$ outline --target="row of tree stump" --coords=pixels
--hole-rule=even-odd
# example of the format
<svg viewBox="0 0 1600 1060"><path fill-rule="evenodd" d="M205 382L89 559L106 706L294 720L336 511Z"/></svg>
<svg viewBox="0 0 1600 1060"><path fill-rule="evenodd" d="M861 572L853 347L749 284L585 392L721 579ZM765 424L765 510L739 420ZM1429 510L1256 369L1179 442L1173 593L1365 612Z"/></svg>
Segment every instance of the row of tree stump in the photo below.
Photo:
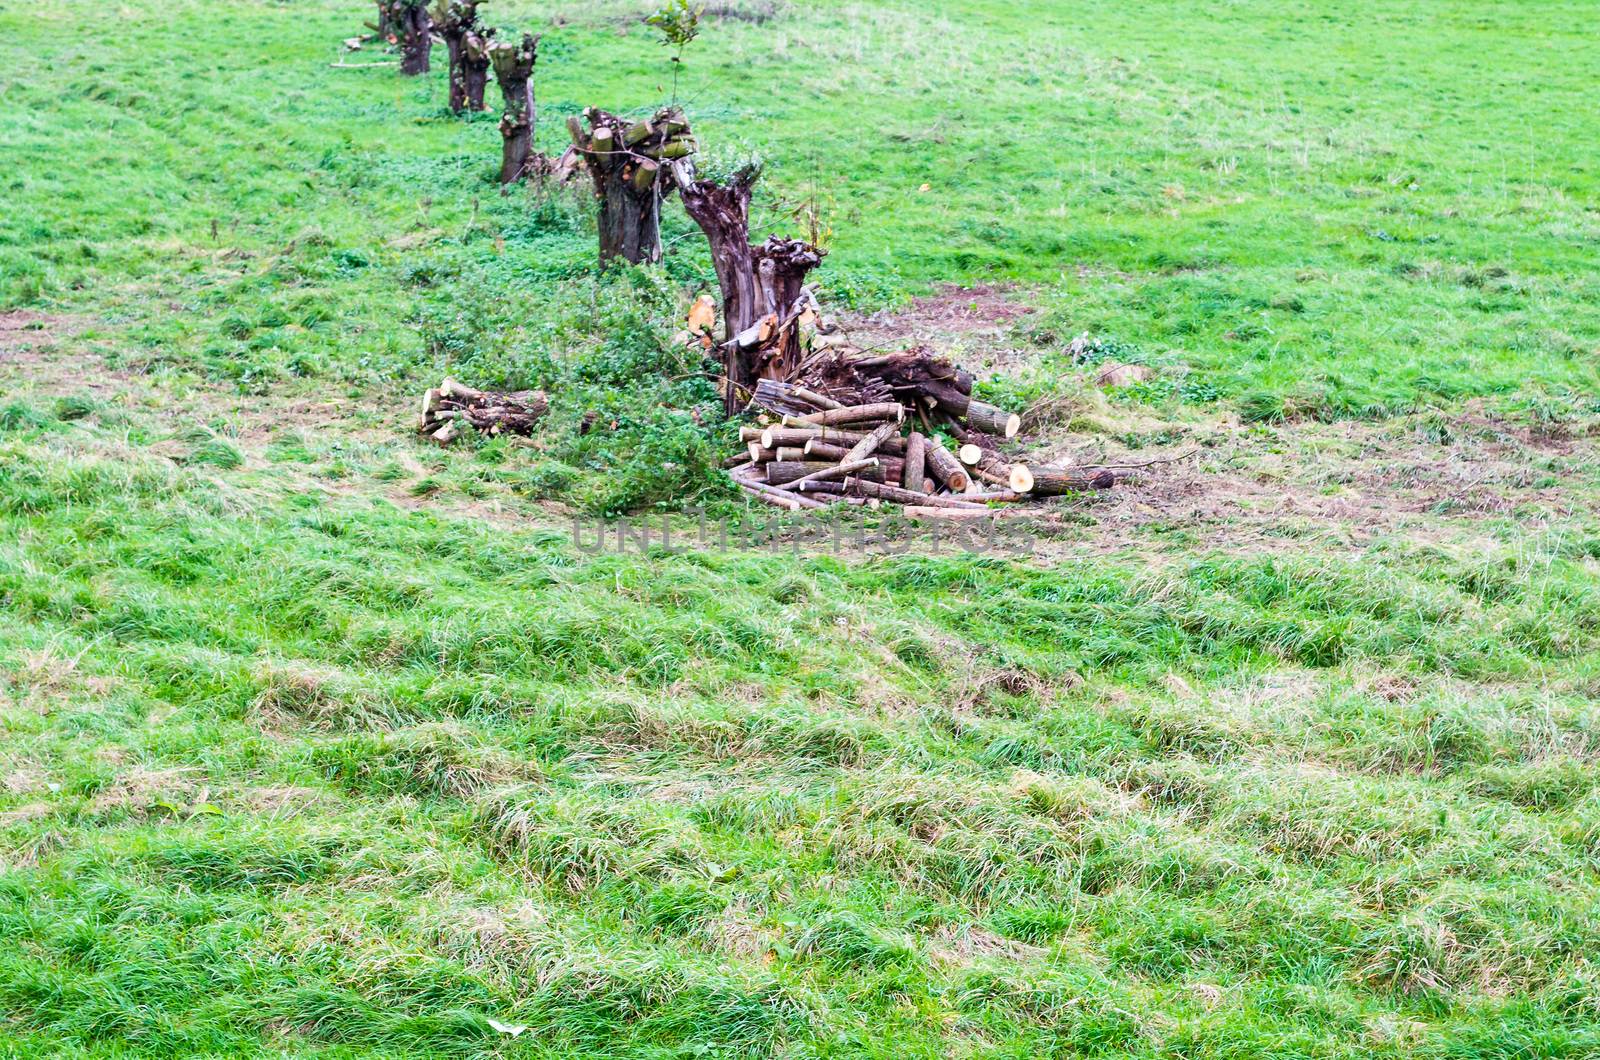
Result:
<svg viewBox="0 0 1600 1060"><path fill-rule="evenodd" d="M483 111L488 72L492 69L503 95L501 183L506 185L543 173L570 174L581 166L590 174L599 208L599 259L604 263L618 258L636 264L661 260L661 203L679 193L686 212L706 234L722 298L721 315L727 329L717 353L724 366L726 411L731 415L744 406L760 378L783 378L798 366L798 325L808 303L805 276L823 261L824 250L805 241L774 236L756 244L750 241L749 206L761 169L756 163L740 167L721 183L698 176L693 160L697 146L681 109L663 109L647 120L633 121L594 107L567 121L574 146L555 164L534 151L536 112L533 77L539 37L524 33L518 41L496 39L494 28L484 25L474 0L379 0L378 34L400 50L402 73L426 73L434 34L444 42L449 56L449 104L454 111Z"/></svg>
<svg viewBox="0 0 1600 1060"><path fill-rule="evenodd" d="M378 0L378 20L370 25L381 39L398 49L401 74L418 75L430 72L432 45L436 36L446 47L449 62L448 103L453 113L484 111L489 72L492 68L505 104L499 128L502 136L501 184L511 184L523 179L534 171L536 114L533 80L539 37L525 32L519 39L496 39L496 29L484 24L479 14L480 0L426 0Z"/></svg>
<svg viewBox="0 0 1600 1060"><path fill-rule="evenodd" d="M722 361L725 410L730 417L756 408L769 420L742 433L749 451L729 464L737 484L766 501L796 508L840 503L902 504L919 514L989 512L991 504L1112 486L1116 476L1106 469L1039 469L1003 458L996 447L1019 431L1020 417L972 397L972 376L922 348L874 358L819 342L820 312L806 278L823 260L824 250L804 240L774 236L752 243L748 210L762 169L751 162L718 181L696 173L696 142L683 111L671 106L637 121L592 106L567 120L572 146L556 167L534 152L536 35L501 41L480 19L476 0L379 0L379 34L400 49L402 73L426 73L434 33L444 42L449 58L449 105L453 111L481 111L491 68L503 94L501 183L510 184L540 172L588 170L598 204L599 258L604 263L618 258L637 264L661 260L661 204L675 194L708 240L721 297L722 336L712 338L717 313L703 299L690 317L700 343ZM466 425L488 433L531 431L548 406L543 394L481 393L449 380L423 397L422 431L446 444Z"/></svg>

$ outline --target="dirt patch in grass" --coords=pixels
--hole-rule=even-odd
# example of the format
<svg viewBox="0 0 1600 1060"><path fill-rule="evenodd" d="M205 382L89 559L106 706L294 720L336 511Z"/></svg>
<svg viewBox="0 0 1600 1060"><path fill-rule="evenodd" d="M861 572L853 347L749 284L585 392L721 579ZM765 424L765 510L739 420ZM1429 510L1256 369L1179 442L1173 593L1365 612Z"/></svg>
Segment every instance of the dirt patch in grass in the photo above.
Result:
<svg viewBox="0 0 1600 1060"><path fill-rule="evenodd" d="M1158 541L1186 550L1257 551L1299 546L1348 552L1391 537L1446 547L1471 547L1492 535L1494 522L1514 523L1523 532L1594 522L1600 452L1593 439L1547 439L1504 425L1434 437L1432 425L1391 420L1385 423L1297 424L1276 429L1245 431L1227 423L1198 428L1183 443L1124 452L1086 437L1078 448L1098 451L1097 459L1135 462L1174 456L1198 447L1194 456L1134 472L1134 478L1116 489L1058 505L1084 522L1067 547L1044 547L1044 555L1060 557L1089 546L1100 553ZM1052 446L1056 452L1072 452L1069 438Z"/></svg>
<svg viewBox="0 0 1600 1060"><path fill-rule="evenodd" d="M62 338L73 334L80 330L79 322L73 318L27 310L0 311L0 365L8 362L37 363Z"/></svg>
<svg viewBox="0 0 1600 1060"><path fill-rule="evenodd" d="M1600 453L1589 427L1554 433L1498 420L1473 406L1380 422L1310 423L1246 427L1228 416L1167 422L1146 405L1077 400L1048 417L1023 449L1030 463L1141 462L1195 450L1195 456L1140 471L1114 491L1052 503L1048 510L1066 523L1039 541L1040 562L1137 549L1178 554L1204 550L1255 552L1293 547L1350 552L1393 537L1458 549L1489 544L1497 523L1536 531L1556 524L1589 526L1600 491ZM300 390L245 396L209 381L117 371L86 343L60 341L83 330L78 319L14 312L0 315L0 386L28 401L85 392L157 428L141 452L164 454L180 464L191 458L198 424L237 450L252 488L286 492L316 492L341 505L386 501L404 508L516 529L564 525L562 508L494 489L481 496L416 490L470 453L437 456L410 435L411 400L374 393L358 397ZM851 340L895 344L931 340L976 368L984 356L1005 354L1005 333L1031 311L1011 287L944 287L897 313L855 319ZM123 431L63 436L79 447L126 445Z"/></svg>
<svg viewBox="0 0 1600 1060"><path fill-rule="evenodd" d="M975 372L997 370L1027 358L1026 352L1013 348L1007 337L1016 325L1034 313L1036 309L1014 296L1021 289L1011 284L984 284L967 287L945 284L900 309L869 314L843 314L838 317L838 325L846 331L851 341L864 349L891 349L924 344L957 356L962 365Z"/></svg>

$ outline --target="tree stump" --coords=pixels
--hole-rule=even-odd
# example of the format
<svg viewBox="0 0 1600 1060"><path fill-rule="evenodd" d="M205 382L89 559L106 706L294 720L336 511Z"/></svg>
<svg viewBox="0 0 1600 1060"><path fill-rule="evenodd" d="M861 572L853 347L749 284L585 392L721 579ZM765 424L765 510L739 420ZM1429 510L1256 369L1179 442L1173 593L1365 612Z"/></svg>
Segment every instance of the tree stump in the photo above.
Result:
<svg viewBox="0 0 1600 1060"><path fill-rule="evenodd" d="M489 63L487 53L488 39L494 30L482 28L477 11L480 0L436 0L431 16L434 29L446 45L449 64L449 107L455 114L467 110L480 111L484 109L483 97Z"/></svg>
<svg viewBox="0 0 1600 1060"><path fill-rule="evenodd" d="M492 43L493 28L488 28L481 31L469 31L463 39L462 66L467 108L471 112L481 112L487 109L485 97L491 63L489 49Z"/></svg>
<svg viewBox="0 0 1600 1060"><path fill-rule="evenodd" d="M537 55L538 36L524 33L520 42L496 41L487 45L487 53L503 96L505 107L499 127L504 142L500 183L505 186L523 179L529 170L536 119L535 101L532 77Z"/></svg>
<svg viewBox="0 0 1600 1060"><path fill-rule="evenodd" d="M370 24L380 42L391 45L399 44L399 28L395 23L390 12L393 0L377 0L377 19L375 23Z"/></svg>
<svg viewBox="0 0 1600 1060"><path fill-rule="evenodd" d="M432 41L432 22L425 0L389 0L386 13L388 29L401 51L400 73L407 76L415 76L429 72Z"/></svg>
<svg viewBox="0 0 1600 1060"><path fill-rule="evenodd" d="M674 169L687 213L707 235L723 301L723 315L726 331L722 350L726 377L725 408L730 416L739 412L761 378L784 379L799 367L801 356L799 321L805 276L820 263L825 252L803 241L772 236L763 245L750 244L748 212L753 187L760 175L760 166L748 165L735 172L725 183L694 179L679 169Z"/></svg>
<svg viewBox="0 0 1600 1060"><path fill-rule="evenodd" d="M660 203L675 188L669 170L674 161L689 158L695 147L681 111L665 108L647 120L632 122L594 107L585 110L588 129L575 117L569 119L569 131L590 172L599 204L599 256L602 263L620 257L634 264L657 262L661 259Z"/></svg>

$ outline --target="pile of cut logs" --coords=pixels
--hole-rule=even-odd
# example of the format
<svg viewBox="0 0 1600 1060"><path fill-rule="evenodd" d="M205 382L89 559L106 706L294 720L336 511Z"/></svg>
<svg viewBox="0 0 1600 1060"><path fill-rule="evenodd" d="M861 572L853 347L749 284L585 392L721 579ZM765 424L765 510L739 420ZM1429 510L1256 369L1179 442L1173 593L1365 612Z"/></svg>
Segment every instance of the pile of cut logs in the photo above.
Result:
<svg viewBox="0 0 1600 1060"><path fill-rule="evenodd" d="M482 433L493 435L504 433L529 435L548 410L548 399L542 390L501 393L473 389L446 378L439 387L427 390L422 399L419 431L437 444L448 445L459 437L465 424Z"/></svg>
<svg viewBox="0 0 1600 1060"><path fill-rule="evenodd" d="M1013 505L1050 496L1112 487L1117 476L1106 468L1047 469L1012 461L1000 453L998 444L1017 435L1021 417L971 397L971 375L922 349L869 359L836 351L812 362L793 381L759 380L750 406L761 412L761 423L740 430L746 450L725 463L739 488L764 502L792 510L822 508L834 504L903 506L907 515L934 518L983 518L1002 513L993 504ZM940 429L954 441L954 451L945 441Z"/></svg>

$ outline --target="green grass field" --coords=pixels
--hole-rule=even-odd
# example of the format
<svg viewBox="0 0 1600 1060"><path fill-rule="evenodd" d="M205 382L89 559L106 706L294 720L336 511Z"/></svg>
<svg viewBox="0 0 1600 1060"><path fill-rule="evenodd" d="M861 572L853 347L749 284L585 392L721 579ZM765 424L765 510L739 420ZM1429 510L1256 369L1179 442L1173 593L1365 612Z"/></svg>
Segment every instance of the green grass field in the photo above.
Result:
<svg viewBox="0 0 1600 1060"><path fill-rule="evenodd" d="M988 395L1035 412L1026 443L1043 457L1106 452L1134 461L1200 450L1104 497L1069 501L1031 555L834 555L736 497L714 471L732 436L704 367L669 341L689 300L712 281L704 242L672 204L662 267L599 273L585 194L498 190L495 114L459 120L444 109L443 48L429 78L334 66L371 7L355 0L40 0L0 8L0 1056L1571 1057L1600 1056L1600 189L1594 5L1572 2L903 3L732 3L689 50L677 93L711 154L763 156L762 231L820 208L831 255L816 277L835 313L979 364ZM626 0L489 0L490 22L541 32L539 145L560 150L565 116L589 105L648 113L672 91L667 55ZM411 431L415 395L447 372L473 385L549 388L553 414L537 439L427 447ZM643 514L689 531L694 507L796 547L593 555L571 518ZM1067 347L1082 332L1154 377L1107 393Z"/></svg>

